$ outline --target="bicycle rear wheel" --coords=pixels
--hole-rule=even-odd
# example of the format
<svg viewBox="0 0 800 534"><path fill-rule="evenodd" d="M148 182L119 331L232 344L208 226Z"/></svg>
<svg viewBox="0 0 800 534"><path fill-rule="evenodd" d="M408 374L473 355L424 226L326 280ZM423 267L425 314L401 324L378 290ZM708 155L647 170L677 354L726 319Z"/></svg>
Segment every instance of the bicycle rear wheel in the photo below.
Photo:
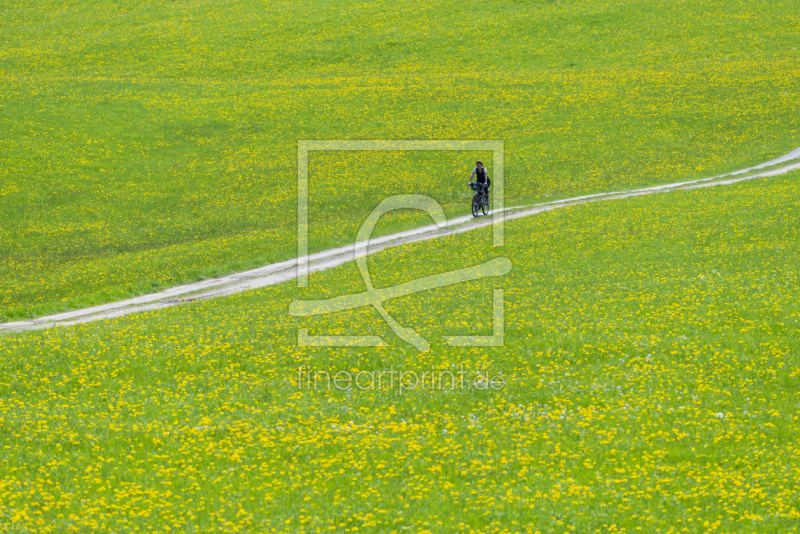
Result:
<svg viewBox="0 0 800 534"><path fill-rule="evenodd" d="M487 214L489 210L489 199L487 194L482 195L481 210L484 216Z"/></svg>
<svg viewBox="0 0 800 534"><path fill-rule="evenodd" d="M477 217L479 212L479 194L475 194L472 200L472 213L474 217Z"/></svg>

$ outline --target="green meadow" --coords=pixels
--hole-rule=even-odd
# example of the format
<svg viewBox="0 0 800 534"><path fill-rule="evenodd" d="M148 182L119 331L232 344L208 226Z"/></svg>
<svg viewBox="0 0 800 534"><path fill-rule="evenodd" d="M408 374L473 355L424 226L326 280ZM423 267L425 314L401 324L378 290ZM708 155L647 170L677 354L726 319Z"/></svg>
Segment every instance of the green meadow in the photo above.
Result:
<svg viewBox="0 0 800 534"><path fill-rule="evenodd" d="M85 325L3 336L0 364L0 519L11 532L167 531L338 532L794 532L800 522L799 430L800 255L800 173L734 185L578 206L507 222L505 247L492 248L489 228L396 248L369 257L370 272L378 288L503 256L514 264L510 275L424 292L385 303L388 313L432 342L424 354L397 338L373 308L312 318L291 318L286 310L294 299L328 298L365 289L353 263L311 275L308 289L299 290L293 282L232 296ZM444 344L442 336L492 333L491 290L504 288L504 347L455 349ZM381 348L298 347L297 328L315 335L381 335L392 346ZM443 384L377 381L367 375L389 370L465 374L466 388L446 377ZM361 377L359 385L331 383L324 377L342 371ZM491 377L494 387L480 386L479 376Z"/></svg>
<svg viewBox="0 0 800 534"><path fill-rule="evenodd" d="M207 2L178 0L166 2L3 2L0 31L0 320L18 319L104 302L295 256L297 139L503 139L507 204L715 175L769 159L800 145L797 29L800 13L795 2L668 2L488 1L473 5L455 2ZM466 179L478 154L443 153L318 153L310 158L311 251L351 242L360 223L384 195L410 191L434 196L449 216L469 213ZM408 224L388 217L385 232Z"/></svg>
<svg viewBox="0 0 800 534"><path fill-rule="evenodd" d="M511 261L511 273L407 295L384 303L387 314L431 343L422 353L399 337L372 306L310 318L290 315L292 301L334 298L367 290L354 262L310 275L307 289L290 282L225 297L80 325L0 335L0 532L366 532L784 533L800 531L800 171L733 184L577 205L505 222L504 246L494 247L491 227L382 250L366 259L375 287L384 288L503 257ZM503 140L506 206L715 176L769 160L800 146L800 9L796 2L486 0L481 2L207 1L7 1L0 6L0 320L6 322L97 304L292 258L297 254L297 141L318 139ZM449 218L468 214L472 194L465 182L478 158L494 173L490 152L319 152L309 154L309 247L312 252L351 243L368 214L387 196L411 192L435 198ZM445 337L494 334L492 294L503 290L502 346L452 347ZM303 346L301 332L320 337L380 335L387 347ZM431 223L426 214L404 211L382 217L376 235Z"/></svg>

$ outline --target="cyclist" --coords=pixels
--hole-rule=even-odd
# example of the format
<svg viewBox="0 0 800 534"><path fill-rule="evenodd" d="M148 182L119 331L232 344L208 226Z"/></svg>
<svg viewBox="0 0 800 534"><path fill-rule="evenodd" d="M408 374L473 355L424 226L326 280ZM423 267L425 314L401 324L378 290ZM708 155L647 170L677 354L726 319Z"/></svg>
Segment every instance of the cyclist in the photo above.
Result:
<svg viewBox="0 0 800 534"><path fill-rule="evenodd" d="M486 197L488 200L488 193L491 182L488 175L488 170L484 168L482 161L477 161L476 166L473 170L470 176L469 180L468 185L471 185L473 177L476 177L476 183L483 184L483 192L487 195Z"/></svg>

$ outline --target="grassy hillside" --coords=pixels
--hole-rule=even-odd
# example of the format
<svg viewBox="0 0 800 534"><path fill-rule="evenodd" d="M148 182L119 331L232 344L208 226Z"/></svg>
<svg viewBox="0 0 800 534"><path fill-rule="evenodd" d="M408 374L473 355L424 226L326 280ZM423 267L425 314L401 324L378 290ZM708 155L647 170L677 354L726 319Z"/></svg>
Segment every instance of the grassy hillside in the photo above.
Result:
<svg viewBox="0 0 800 534"><path fill-rule="evenodd" d="M461 2L261 2L244 0L229 2L4 2L0 19L0 267L0 321L91 304L290 257L294 252L297 139L504 139L508 203L715 174L766 159L800 145L798 131L800 72L795 32L800 16L795 2L704 1L540 2L489 0L474 5ZM359 221L387 194L409 190L434 195L451 215L466 213L463 182L476 155L446 153L424 156L409 153L390 156L333 154L311 158L311 207L324 206L325 216L312 220L312 247L319 248L352 240Z"/></svg>
<svg viewBox="0 0 800 534"><path fill-rule="evenodd" d="M294 319L286 311L292 299L325 298L364 289L354 264L313 275L306 291L291 283L229 297L87 325L4 336L0 349L0 518L11 531L208 530L275 532L359 531L568 532L792 532L800 518L799 382L800 282L800 191L795 174L740 184L573 207L507 222L505 247L493 249L488 229L384 251L369 259L375 285L382 287L505 255L514 263L512 273L502 279L473 282L390 301L385 307L402 325L415 328L433 344L431 352L420 353L397 338L373 309L309 319ZM505 382L499 389L394 386L309 389L303 380L305 370L371 372L392 369L413 372L463 369L470 380L482 373ZM491 288L505 289L505 346L455 350L444 345L440 336L491 332ZM297 347L298 326L314 334L378 334L393 345L382 349Z"/></svg>

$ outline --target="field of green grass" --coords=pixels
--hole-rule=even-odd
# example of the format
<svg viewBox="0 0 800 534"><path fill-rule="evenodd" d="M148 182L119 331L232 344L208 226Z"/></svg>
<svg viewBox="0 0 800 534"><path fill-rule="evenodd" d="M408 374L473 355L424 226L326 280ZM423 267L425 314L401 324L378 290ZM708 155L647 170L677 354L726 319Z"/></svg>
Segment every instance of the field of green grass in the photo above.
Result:
<svg viewBox="0 0 800 534"><path fill-rule="evenodd" d="M398 339L374 310L366 308L324 317L297 320L286 313L291 300L331 297L364 289L354 264L311 275L309 289L299 290L293 282L233 296L86 325L3 336L0 357L0 521L12 532L126 531L381 532L795 532L800 521L800 358L800 191L797 174L739 184L572 207L507 222L505 247L492 249L489 228L384 251L369 257L371 275L379 288L503 255L513 262L513 272L500 280L476 281L406 297L385 304L390 314L431 341L433 349L423 354ZM391 368L416 373L448 370L497 378L500 388L417 387L361 382L364 388L309 387L307 371L373 373ZM505 289L505 345L497 348L451 348L441 336L491 333L491 293L494 286ZM297 328L308 328L311 334L379 334L392 344L385 348L298 348Z"/></svg>
<svg viewBox="0 0 800 534"><path fill-rule="evenodd" d="M387 314L431 342L422 353L398 337L373 307L308 318L290 314L292 301L334 298L367 289L354 262L310 274L308 289L293 281L229 296L75 326L0 334L0 532L361 532L800 533L800 171L733 184L577 205L505 222L504 246L494 248L491 227L383 250L367 258L374 286L383 288L500 258L511 260L511 273L418 293L385 302ZM796 0L770 2L513 0L409 2L324 0L108 2L7 0L0 10L0 323L88 306L295 257L298 139L503 140L506 206L713 176L769 160L800 146L800 7ZM476 159L492 162L490 152L319 152L309 154L309 243L311 252L351 243L368 214L388 195L417 192L435 198L449 218L468 214L471 194L465 183ZM444 337L493 334L492 294L503 289L503 346L452 348ZM303 347L298 338L304 330L311 336L380 335L386 347ZM376 234L431 223L428 215L406 211L381 218ZM328 380L339 373L362 380L348 385Z"/></svg>
<svg viewBox="0 0 800 534"><path fill-rule="evenodd" d="M296 149L297 139L497 139L505 141L507 204L713 175L762 161L800 145L800 55L795 31L800 20L796 2L623 1L607 2L491 0L472 5L454 2L235 1L108 2L8 0L0 8L0 132L0 320L18 319L103 302L292 257L295 253ZM387 194L410 191L432 195L450 215L467 213L465 179L477 155L453 153L348 154L332 153L311 155L312 251L352 241L359 222Z"/></svg>

